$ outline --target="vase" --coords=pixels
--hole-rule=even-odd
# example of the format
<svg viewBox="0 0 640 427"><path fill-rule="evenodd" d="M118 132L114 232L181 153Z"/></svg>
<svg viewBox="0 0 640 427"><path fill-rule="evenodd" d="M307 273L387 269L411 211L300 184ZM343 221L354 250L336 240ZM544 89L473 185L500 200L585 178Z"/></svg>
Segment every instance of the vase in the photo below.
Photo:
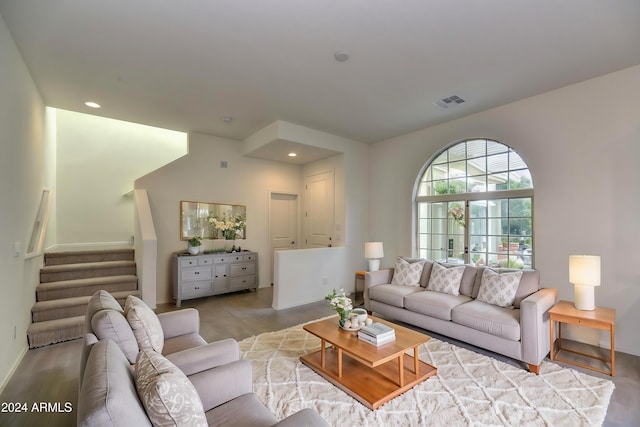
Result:
<svg viewBox="0 0 640 427"><path fill-rule="evenodd" d="M198 254L200 250L200 246L194 246L188 245L188 252L192 255L196 255Z"/></svg>
<svg viewBox="0 0 640 427"><path fill-rule="evenodd" d="M343 313L339 313L340 318L339 319L339 325L344 328L345 322L350 319L350 312L341 312Z"/></svg>
<svg viewBox="0 0 640 427"><path fill-rule="evenodd" d="M233 252L233 251L235 248L235 240L225 240L225 251L229 253Z"/></svg>

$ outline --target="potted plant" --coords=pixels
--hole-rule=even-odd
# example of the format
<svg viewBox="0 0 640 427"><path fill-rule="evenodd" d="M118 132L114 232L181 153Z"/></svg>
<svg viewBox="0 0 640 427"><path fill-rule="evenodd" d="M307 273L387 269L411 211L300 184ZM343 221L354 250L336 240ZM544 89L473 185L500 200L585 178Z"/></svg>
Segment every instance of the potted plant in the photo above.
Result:
<svg viewBox="0 0 640 427"><path fill-rule="evenodd" d="M197 255L199 253L201 244L201 237L196 236L191 238L188 241L188 252L193 255Z"/></svg>

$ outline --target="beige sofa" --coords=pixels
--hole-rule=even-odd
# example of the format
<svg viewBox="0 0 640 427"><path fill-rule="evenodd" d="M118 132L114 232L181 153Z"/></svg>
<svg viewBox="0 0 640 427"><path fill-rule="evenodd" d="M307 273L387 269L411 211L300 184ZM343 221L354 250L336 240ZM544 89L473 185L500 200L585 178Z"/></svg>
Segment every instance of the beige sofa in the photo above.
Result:
<svg viewBox="0 0 640 427"><path fill-rule="evenodd" d="M313 409L304 409L278 422L274 415L263 405L252 391L253 383L252 367L249 361L241 360L237 342L230 339L208 344L198 334L197 310L189 309L158 315L164 334L164 349L168 349L166 357L145 345L135 345L136 354L132 361L125 351L132 353L134 346L130 339L132 332L121 306L102 290L92 297L87 312L80 370L77 422L78 426L142 426L155 424L168 425L255 426L328 426Z"/></svg>
<svg viewBox="0 0 640 427"><path fill-rule="evenodd" d="M485 267L439 265L438 270L443 266L451 268L455 267L464 269L456 295L428 289L434 263L426 260L407 259L410 263L423 262L424 266L416 286L393 284L394 268L365 273L364 297L366 310L394 319L495 352L526 363L531 372L539 373L539 366L549 352L549 321L548 310L558 301L558 290L551 288L540 288L539 271L529 270L523 272L511 307L501 307L478 299ZM515 270L491 270L498 273L509 273Z"/></svg>

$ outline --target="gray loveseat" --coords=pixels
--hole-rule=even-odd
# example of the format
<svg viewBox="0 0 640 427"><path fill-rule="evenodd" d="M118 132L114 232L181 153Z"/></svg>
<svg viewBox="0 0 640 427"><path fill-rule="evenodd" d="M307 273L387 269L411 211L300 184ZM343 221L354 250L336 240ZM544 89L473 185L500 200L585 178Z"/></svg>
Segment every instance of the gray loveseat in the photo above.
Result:
<svg viewBox="0 0 640 427"><path fill-rule="evenodd" d="M159 315L164 334L166 357L150 348L140 349L131 340L131 329L128 325L122 307L105 292L101 291L93 296L88 307L81 361L77 421L78 426L145 426L154 424L169 425L252 426L328 426L313 409L304 409L279 422L254 394L252 368L249 361L240 359L238 344L233 338L208 344L198 335L199 322L196 310L188 309ZM135 347L136 354L132 362L130 354Z"/></svg>
<svg viewBox="0 0 640 427"><path fill-rule="evenodd" d="M425 260L407 259L411 263L419 261L425 263L417 286L393 284L394 268L365 273L364 307L372 312L459 340L526 363L531 372L538 373L541 362L549 352L549 321L548 310L558 301L558 290L551 288L540 288L539 272L535 270L523 271L512 306L502 307L479 300L478 296L485 267L457 266L464 269L460 282L457 295L428 289L434 262ZM513 272L513 270L491 270L496 273Z"/></svg>

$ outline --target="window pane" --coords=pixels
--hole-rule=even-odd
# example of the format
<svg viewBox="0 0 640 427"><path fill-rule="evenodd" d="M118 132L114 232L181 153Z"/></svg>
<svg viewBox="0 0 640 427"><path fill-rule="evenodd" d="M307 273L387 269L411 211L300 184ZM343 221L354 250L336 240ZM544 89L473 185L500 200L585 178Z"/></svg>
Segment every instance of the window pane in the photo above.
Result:
<svg viewBox="0 0 640 427"><path fill-rule="evenodd" d="M437 180L446 179L447 177L447 170L446 165L442 166L435 166L433 167L431 172L432 176L431 180Z"/></svg>
<svg viewBox="0 0 640 427"><path fill-rule="evenodd" d="M487 202L483 200L481 201L473 201L469 202L470 214L469 212L470 218L483 218L487 217Z"/></svg>
<svg viewBox="0 0 640 427"><path fill-rule="evenodd" d="M508 180L509 178L508 173L501 173L497 174L493 174L487 175L488 189L489 191L504 190L508 190Z"/></svg>
<svg viewBox="0 0 640 427"><path fill-rule="evenodd" d="M467 176L466 167L466 162L464 161L457 161L459 162L454 162L449 164L449 178L465 177Z"/></svg>
<svg viewBox="0 0 640 427"><path fill-rule="evenodd" d="M464 143L460 144L458 144L452 147L448 150L449 160L450 162L466 158L466 148Z"/></svg>
<svg viewBox="0 0 640 427"><path fill-rule="evenodd" d="M467 153L467 157L470 158L482 157L486 156L486 140L473 140L471 141L467 141L466 145Z"/></svg>
<svg viewBox="0 0 640 427"><path fill-rule="evenodd" d="M488 140L487 143L487 155L488 155L507 152L508 151L508 147L506 145L499 143L495 141Z"/></svg>
<svg viewBox="0 0 640 427"><path fill-rule="evenodd" d="M507 216L508 208L508 199L497 199L489 201L488 206L488 217L496 217Z"/></svg>
<svg viewBox="0 0 640 427"><path fill-rule="evenodd" d="M442 153L431 163L434 164L439 164L446 163L447 161L447 151L446 151Z"/></svg>
<svg viewBox="0 0 640 427"><path fill-rule="evenodd" d="M490 156L487 156L487 173L503 172L508 170L508 156L507 152L502 154L498 154Z"/></svg>
<svg viewBox="0 0 640 427"><path fill-rule="evenodd" d="M472 235L485 235L487 232L486 224L486 220L484 219L471 219L469 222L469 234Z"/></svg>
<svg viewBox="0 0 640 427"><path fill-rule="evenodd" d="M514 171L510 173L510 189L533 188L533 184L532 182L531 175L528 169Z"/></svg>
<svg viewBox="0 0 640 427"><path fill-rule="evenodd" d="M449 194L461 194L466 192L466 180L467 179L463 178L462 179L458 179L452 180L449 181Z"/></svg>
<svg viewBox="0 0 640 427"><path fill-rule="evenodd" d="M513 151L509 151L509 169L512 170L526 168L526 164L522 159L519 154Z"/></svg>
<svg viewBox="0 0 640 427"><path fill-rule="evenodd" d="M510 199L509 204L509 217L531 217L531 198L518 198L516 199Z"/></svg>

